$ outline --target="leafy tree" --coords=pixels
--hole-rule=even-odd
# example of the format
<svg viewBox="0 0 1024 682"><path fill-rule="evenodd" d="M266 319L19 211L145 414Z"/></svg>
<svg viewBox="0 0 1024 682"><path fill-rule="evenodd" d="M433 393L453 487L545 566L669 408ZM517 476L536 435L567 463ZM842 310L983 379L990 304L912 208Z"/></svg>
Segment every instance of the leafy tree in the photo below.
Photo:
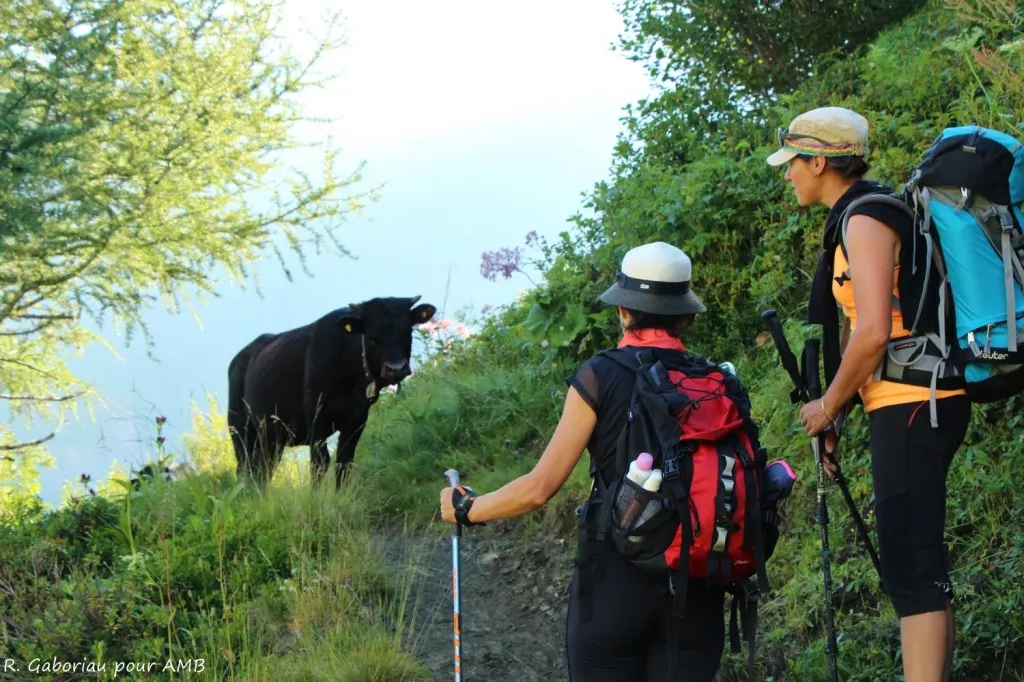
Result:
<svg viewBox="0 0 1024 682"><path fill-rule="evenodd" d="M140 315L147 306L162 303L172 309L214 292L217 270L243 281L247 262L274 253L289 276L284 253L294 252L301 261L310 248L348 255L335 236L345 216L373 198L373 192L354 192L360 172L339 173L337 151L327 146L318 175L287 169L282 157L301 147L294 125L303 120L295 97L328 79L314 70L337 44L338 16L328 16L308 55L300 58L278 40L283 4L280 0L9 0L0 5L0 395L14 416L63 419L89 389L69 372L62 359L95 338L81 327L84 315L123 326L129 338L139 328L150 342ZM0 426L0 479L10 479L16 457L38 456L41 444L14 443L11 432Z"/></svg>
<svg viewBox="0 0 1024 682"><path fill-rule="evenodd" d="M709 112L720 112L739 102L756 102L777 93L791 90L812 75L819 57L832 53L847 54L875 37L882 28L902 19L923 6L926 0L825 0L811 3L804 0L717 0L696 2L692 0L624 0L620 8L627 26L618 46L633 59L645 62L651 76L673 87L725 95L725 101L707 101Z"/></svg>
<svg viewBox="0 0 1024 682"><path fill-rule="evenodd" d="M926 4L927 0L828 0L809 2L802 0L717 0L697 2L690 0L623 0L620 9L626 27L616 47L631 59L642 63L662 93L627 106L626 128L618 152L620 165L632 169L641 159L654 159L661 163L684 165L702 154L703 141L745 129L757 134L769 123L765 112L783 95L803 84L809 76L824 69L830 61L841 61L874 38L882 29L904 18Z"/></svg>

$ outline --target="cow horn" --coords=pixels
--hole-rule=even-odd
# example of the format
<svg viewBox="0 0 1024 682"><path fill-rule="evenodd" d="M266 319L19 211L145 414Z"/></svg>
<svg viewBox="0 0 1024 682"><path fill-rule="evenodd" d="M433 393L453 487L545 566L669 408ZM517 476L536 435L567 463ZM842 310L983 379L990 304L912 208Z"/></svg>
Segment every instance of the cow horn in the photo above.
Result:
<svg viewBox="0 0 1024 682"><path fill-rule="evenodd" d="M410 299L410 307L412 307L416 302L420 300L421 296L422 295L416 295Z"/></svg>

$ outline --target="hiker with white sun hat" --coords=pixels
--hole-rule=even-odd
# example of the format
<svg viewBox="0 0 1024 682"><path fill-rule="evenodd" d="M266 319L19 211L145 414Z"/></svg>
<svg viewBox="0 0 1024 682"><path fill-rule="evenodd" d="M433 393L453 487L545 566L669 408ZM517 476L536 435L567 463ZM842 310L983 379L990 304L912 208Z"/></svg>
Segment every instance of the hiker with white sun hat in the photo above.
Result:
<svg viewBox="0 0 1024 682"><path fill-rule="evenodd" d="M622 536L622 512L608 512L612 505L617 511L623 495L607 495L608 490L623 492L624 466L637 488L642 477L649 500L639 505L649 522L652 509L664 509L657 489L663 473L650 470L650 453L629 453L632 464L626 463L623 448L638 372L625 366L632 355L655 358L662 369L680 366L710 368L718 382L738 384L732 375L686 351L681 335L706 308L693 289L693 263L683 249L658 240L627 251L614 281L598 299L616 308L622 333L616 348L592 356L567 378L569 388L560 420L540 459L530 472L490 493L478 495L466 486L446 487L440 491L441 516L446 522L468 526L524 515L543 506L561 489L586 449L591 457L590 471L596 482L590 498L579 510L578 557L572 577L567 621L566 648L571 681L682 680L688 682L712 682L724 651L724 587L697 578L676 586L685 591L685 613L672 614L673 588L667 572L649 573L616 548L612 535ZM651 554L659 561L680 525L673 511L653 511L663 529L660 550L652 545ZM630 541L644 543L645 521L629 529ZM594 533L594 522L603 509L612 526ZM638 470L639 454L646 456L646 471ZM713 415L715 406L710 404L702 414ZM678 432L672 432L669 439L678 442Z"/></svg>

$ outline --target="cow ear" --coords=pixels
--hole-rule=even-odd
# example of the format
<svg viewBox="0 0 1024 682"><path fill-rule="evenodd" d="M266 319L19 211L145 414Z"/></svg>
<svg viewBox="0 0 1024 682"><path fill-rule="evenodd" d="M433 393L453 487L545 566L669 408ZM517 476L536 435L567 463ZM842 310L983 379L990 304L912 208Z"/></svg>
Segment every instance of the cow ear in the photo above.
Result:
<svg viewBox="0 0 1024 682"><path fill-rule="evenodd" d="M436 307L430 304L422 304L410 310L410 318L413 324L420 324L428 321L436 314Z"/></svg>
<svg viewBox="0 0 1024 682"><path fill-rule="evenodd" d="M339 319L338 324L339 328L345 333L358 334L362 334L364 331L364 324L362 318L355 315L345 315Z"/></svg>

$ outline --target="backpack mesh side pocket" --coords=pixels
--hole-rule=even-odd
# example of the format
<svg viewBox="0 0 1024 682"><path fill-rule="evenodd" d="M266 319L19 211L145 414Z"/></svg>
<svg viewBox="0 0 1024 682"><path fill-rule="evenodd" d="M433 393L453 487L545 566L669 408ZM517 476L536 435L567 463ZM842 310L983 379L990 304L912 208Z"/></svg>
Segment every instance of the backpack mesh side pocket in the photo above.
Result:
<svg viewBox="0 0 1024 682"><path fill-rule="evenodd" d="M611 535L619 551L628 558L635 561L642 561L655 558L663 554L674 539L678 524L676 514L665 495L645 489L627 477L623 475L616 490L611 511Z"/></svg>

